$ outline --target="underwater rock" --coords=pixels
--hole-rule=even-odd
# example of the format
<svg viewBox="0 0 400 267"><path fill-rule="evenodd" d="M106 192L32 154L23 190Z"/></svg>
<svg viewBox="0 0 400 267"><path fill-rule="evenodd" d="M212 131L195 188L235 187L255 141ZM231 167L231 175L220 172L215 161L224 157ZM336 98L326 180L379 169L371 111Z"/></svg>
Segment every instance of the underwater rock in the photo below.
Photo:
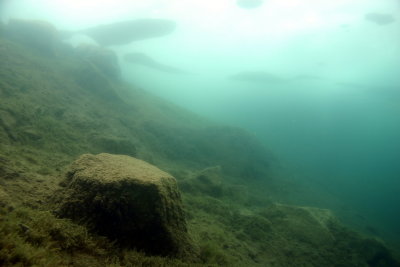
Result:
<svg viewBox="0 0 400 267"><path fill-rule="evenodd" d="M391 14L377 13L367 13L364 18L369 21L376 23L378 25L382 26L393 23L395 20L395 19Z"/></svg>
<svg viewBox="0 0 400 267"><path fill-rule="evenodd" d="M11 39L34 49L44 55L53 56L57 55L57 46L60 42L59 35L57 30L51 23L44 21L37 20L33 20L11 19L8 23L6 30L6 36Z"/></svg>
<svg viewBox="0 0 400 267"><path fill-rule="evenodd" d="M237 5L242 8L247 9L251 9L260 7L263 3L263 0L237 0Z"/></svg>
<svg viewBox="0 0 400 267"><path fill-rule="evenodd" d="M187 257L195 255L193 246L188 234L180 196L175 178L155 167L141 160L127 156L102 153L97 155L85 154L81 156L71 165L65 181L66 188L55 198L58 206L56 213L62 217L66 217L85 224L99 234L106 236L115 241L122 246L133 247L146 253L167 256Z"/></svg>
<svg viewBox="0 0 400 267"><path fill-rule="evenodd" d="M118 59L116 55L112 50L97 46L89 44L80 44L75 50L77 55L93 64L97 67L106 75L113 78L116 78L120 76L120 68L118 64Z"/></svg>
<svg viewBox="0 0 400 267"><path fill-rule="evenodd" d="M140 19L136 20L131 20L96 26L82 30L76 31L62 31L63 38L68 38L75 34L84 34L94 39L99 45L104 46L119 45L128 44L135 41L151 38L160 37L172 33L175 29L176 25L174 21L163 19Z"/></svg>
<svg viewBox="0 0 400 267"><path fill-rule="evenodd" d="M189 73L176 67L165 64L158 62L152 58L143 53L129 53L124 56L124 60L130 63L131 63L148 67L162 72L174 74L189 74Z"/></svg>

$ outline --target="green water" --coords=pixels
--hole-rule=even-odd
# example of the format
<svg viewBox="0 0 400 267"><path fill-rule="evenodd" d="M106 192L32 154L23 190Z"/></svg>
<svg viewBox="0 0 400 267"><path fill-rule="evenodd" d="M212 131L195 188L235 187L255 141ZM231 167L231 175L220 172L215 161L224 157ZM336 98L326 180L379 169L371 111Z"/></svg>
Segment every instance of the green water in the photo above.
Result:
<svg viewBox="0 0 400 267"><path fill-rule="evenodd" d="M182 24L177 33L163 42L147 42L135 45L135 50L144 51L158 59L191 71L194 75L177 77L138 66L126 66L125 78L174 102L219 121L244 127L252 132L272 150L297 179L309 182L327 194L332 194L342 201L340 205L327 203L319 198L305 203L332 208L343 214L354 212L360 214L360 218L347 217L348 222L368 221L381 235L399 241L400 207L400 91L400 25L398 21L385 25L380 25L364 19L365 14L371 12L389 13L398 18L400 14L398 3L394 1L343 1L339 3L328 3L288 1L267 1L258 10L242 10L225 3L221 10L215 11L217 19L210 18L200 10L179 14L179 20ZM278 76L283 81L232 81L226 77L242 71L262 71ZM156 75L157 79L145 77Z"/></svg>
<svg viewBox="0 0 400 267"><path fill-rule="evenodd" d="M64 1L21 1L4 1L1 12L3 21L13 18L43 19L52 22L58 29L77 30L105 23L141 18L160 18L174 20L178 26L173 33L159 38L148 39L110 47L118 54L123 78L131 83L201 115L222 123L243 127L256 135L277 158L288 176L305 183L324 194L334 197L339 202L330 202L322 197L296 196L298 203L334 209L353 225L365 220L380 235L398 244L400 239L400 122L400 6L398 1L359 0L325 1L265 0L262 5L252 8L239 7L233 0L215 1L156 1L86 1L80 4ZM183 74L171 73L139 64L124 62L123 55L134 52L145 54L161 64L184 70ZM242 72L258 73L258 78L236 80L229 77ZM83 34L77 34L68 41L75 45L81 42L96 42ZM381 22L368 19L365 14L380 13L394 21ZM350 212L360 217L346 216Z"/></svg>

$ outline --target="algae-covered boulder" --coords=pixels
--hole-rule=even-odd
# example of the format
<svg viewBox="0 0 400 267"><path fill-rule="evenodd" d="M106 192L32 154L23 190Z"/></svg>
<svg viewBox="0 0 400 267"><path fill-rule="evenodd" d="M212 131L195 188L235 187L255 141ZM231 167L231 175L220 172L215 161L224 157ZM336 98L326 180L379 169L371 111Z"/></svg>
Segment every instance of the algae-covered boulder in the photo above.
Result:
<svg viewBox="0 0 400 267"><path fill-rule="evenodd" d="M116 54L112 50L101 47L95 45L87 44L80 44L76 49L77 55L84 59L89 61L97 67L106 75L109 77L115 78L119 77L120 73L120 69L118 64L118 60Z"/></svg>
<svg viewBox="0 0 400 267"><path fill-rule="evenodd" d="M83 155L71 165L65 181L66 188L56 197L57 207L56 213L62 217L66 217L85 224L99 234L106 236L115 241L122 246L133 247L151 254L185 257L192 256L194 250L188 234L180 197L175 178L155 167L141 160L127 156L102 153L97 155L87 154Z"/></svg>
<svg viewBox="0 0 400 267"><path fill-rule="evenodd" d="M7 36L12 39L34 49L44 55L48 55L52 56L56 55L57 46L60 42L58 30L51 24L49 22L37 20L33 20L11 19L7 26Z"/></svg>

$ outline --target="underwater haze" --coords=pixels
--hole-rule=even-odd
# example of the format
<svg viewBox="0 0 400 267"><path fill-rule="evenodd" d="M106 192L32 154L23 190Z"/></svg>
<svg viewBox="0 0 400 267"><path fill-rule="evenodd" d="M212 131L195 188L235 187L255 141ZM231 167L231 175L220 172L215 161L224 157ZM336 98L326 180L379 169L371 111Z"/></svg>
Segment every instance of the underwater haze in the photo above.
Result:
<svg viewBox="0 0 400 267"><path fill-rule="evenodd" d="M99 40L90 35L90 29L99 25L139 19L158 19L173 22L173 26L151 38L123 43L109 43L109 48L117 52L124 79L152 93L213 120L242 127L255 134L278 158L287 175L340 200L340 204L330 204L320 196L296 196L297 203L331 208L345 217L348 211L360 214L359 218L367 220L380 235L400 245L400 104L400 2L396 0L282 0L246 1L224 0L213 1L193 0L93 1L41 0L5 0L0 5L0 15L3 23L13 18L48 20L59 29L73 32L65 41L75 46L81 43L99 44ZM348 223L357 224L356 219L347 218Z"/></svg>

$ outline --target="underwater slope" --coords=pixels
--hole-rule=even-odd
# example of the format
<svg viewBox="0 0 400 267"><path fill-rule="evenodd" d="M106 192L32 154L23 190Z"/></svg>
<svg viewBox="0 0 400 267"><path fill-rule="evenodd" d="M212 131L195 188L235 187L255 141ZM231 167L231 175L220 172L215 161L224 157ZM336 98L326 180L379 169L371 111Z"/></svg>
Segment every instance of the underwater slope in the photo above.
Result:
<svg viewBox="0 0 400 267"><path fill-rule="evenodd" d="M87 60L77 56L74 50L66 47L51 55L28 45L0 38L0 233L0 265L85 266L273 266L388 266L398 266L389 251L381 242L363 237L341 226L328 211L275 204L267 200L278 182L271 172L272 158L253 136L240 129L217 125L200 118L134 87L126 85L106 73L96 61ZM89 233L85 227L53 216L48 205L48 196L60 188L59 184L66 166L82 153L97 153L102 152L131 155L147 161L173 174L180 182L190 233L200 249L198 263L187 263L177 260L146 256L135 251L122 250L103 238ZM263 180L265 198L254 193L252 184L258 185Z"/></svg>
<svg viewBox="0 0 400 267"><path fill-rule="evenodd" d="M39 57L13 43L2 41L1 48L2 63L0 68L1 82L1 145L8 147L28 146L33 148L66 155L75 156L85 152L106 152L132 155L160 165L172 162L177 163L182 167L203 168L214 165L222 165L226 172L244 178L262 177L265 173L257 173L256 169L267 165L265 159L267 154L253 138L243 130L215 125L155 97L149 95L142 91L112 80L104 75L96 66L75 56L54 58Z"/></svg>

